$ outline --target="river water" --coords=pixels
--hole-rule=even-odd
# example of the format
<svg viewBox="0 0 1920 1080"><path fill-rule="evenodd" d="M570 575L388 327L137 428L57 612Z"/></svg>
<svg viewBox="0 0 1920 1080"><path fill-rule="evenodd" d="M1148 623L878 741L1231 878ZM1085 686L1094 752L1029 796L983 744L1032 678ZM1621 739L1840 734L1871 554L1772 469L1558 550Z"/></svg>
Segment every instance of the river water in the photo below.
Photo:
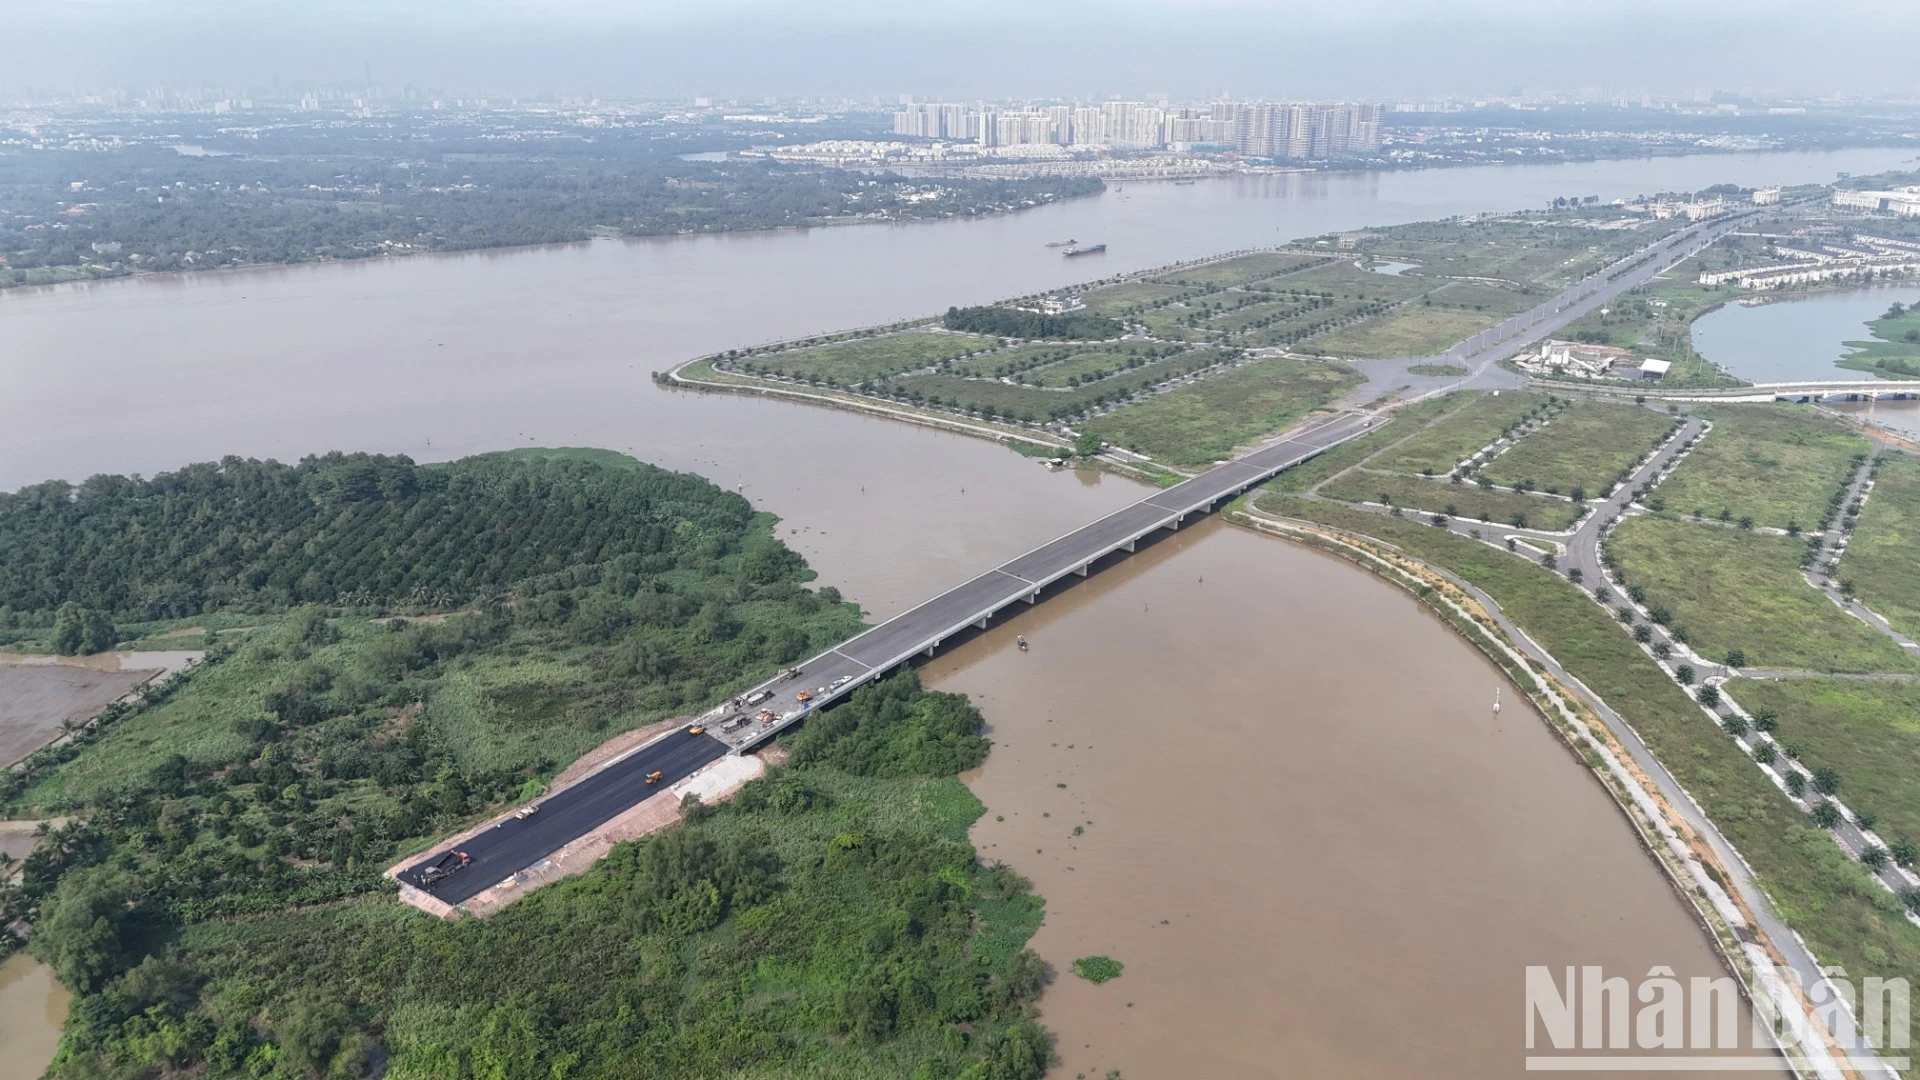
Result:
<svg viewBox="0 0 1920 1080"><path fill-rule="evenodd" d="M1730 303L1697 319L1692 326L1692 342L1697 353L1750 383L1808 380L1872 379L1875 374L1836 366L1850 351L1845 342L1873 340L1867 323L1882 316L1892 303L1912 304L1920 300L1920 286L1891 285L1824 293L1751 307Z"/></svg>
<svg viewBox="0 0 1920 1080"><path fill-rule="evenodd" d="M980 842L1041 884L1052 914L1036 945L1059 967L1085 952L1109 952L1132 966L1099 993L1066 977L1045 1004L1068 1060L1139 1075L1201 1075L1171 1064L1171 1047L1207 1041L1215 1075L1278 1075L1297 1062L1370 1072L1418 1041L1414 1071L1486 1074L1519 1069L1518 1003L1523 964L1667 964L1683 974L1708 970L1703 940L1607 799L1520 709L1495 733L1475 726L1496 680L1492 669L1396 593L1337 563L1255 536L1202 528L1025 615L1047 641L1027 668L1014 667L990 634L933 667L934 684L978 694L1004 747L974 781L990 809ZM901 317L1331 230L1539 205L1555 197L1805 182L1893 167L1899 151L1852 151L1329 176L1306 174L1144 185L996 219L636 241L141 279L0 293L0 488L103 471L151 471L228 454L293 457L336 448L408 453L426 461L521 445L599 445L707 476L780 515L790 543L878 620L1142 495L1140 486L1092 473L1050 472L995 445L922 428L775 401L659 390L648 374L700 353ZM1044 243L1066 237L1110 244L1107 255L1065 263ZM1063 838L1070 811L1092 818L1080 855ZM1039 756L1039 736L1099 753ZM1071 761L1074 772L1067 790L1040 781Z"/></svg>

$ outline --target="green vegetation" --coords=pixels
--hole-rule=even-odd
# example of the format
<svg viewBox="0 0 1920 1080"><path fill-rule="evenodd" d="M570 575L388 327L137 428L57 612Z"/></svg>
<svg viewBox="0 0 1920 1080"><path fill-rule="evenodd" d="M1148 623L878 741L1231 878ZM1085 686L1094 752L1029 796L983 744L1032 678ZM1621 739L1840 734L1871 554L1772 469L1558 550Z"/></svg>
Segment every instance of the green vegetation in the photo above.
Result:
<svg viewBox="0 0 1920 1080"><path fill-rule="evenodd" d="M963 308L950 307L942 320L948 330L1030 339L1068 340L1083 339L1112 339L1120 336L1124 328L1117 320L1089 312L1074 312L1057 315L1049 315L992 305Z"/></svg>
<svg viewBox="0 0 1920 1080"><path fill-rule="evenodd" d="M1410 473L1447 474L1466 458L1527 419L1538 414L1548 406L1545 395L1523 392L1507 392L1476 397L1440 422L1419 433L1370 464L1377 469Z"/></svg>
<svg viewBox="0 0 1920 1080"><path fill-rule="evenodd" d="M1396 519L1327 503L1268 492L1257 504L1272 513L1315 521L1392 543L1411 555L1445 567L1490 594L1513 621L1625 718L1738 848L1789 923L1824 961L1891 976L1920 976L1920 930L1906 921L1901 905L1779 793L1735 743L1706 718L1686 692L1673 684L1607 611L1561 577L1497 548L1407 519Z"/></svg>
<svg viewBox="0 0 1920 1080"><path fill-rule="evenodd" d="M1406 304L1385 315L1321 337L1314 342L1314 351L1357 359L1434 355L1495 324L1499 316ZM1409 369L1415 374L1452 374L1452 371L1421 371ZM1465 368L1456 371L1464 376Z"/></svg>
<svg viewBox="0 0 1920 1080"><path fill-rule="evenodd" d="M1483 521L1552 531L1570 528L1578 518L1577 506L1569 501L1530 494L1497 490L1483 490L1471 484L1458 484L1393 473L1376 472L1362 467L1346 473L1320 486L1319 495L1351 502L1383 502L1407 508Z"/></svg>
<svg viewBox="0 0 1920 1080"><path fill-rule="evenodd" d="M1780 680L1743 680L1731 688L1747 711L1766 710L1777 715L1774 737L1800 751L1800 763L1810 769L1834 768L1844 780L1840 795L1854 811L1874 814L1878 833L1889 840L1900 836L1920 842L1920 787L1913 778L1920 774L1920 687L1913 683L1820 678Z"/></svg>
<svg viewBox="0 0 1920 1080"><path fill-rule="evenodd" d="M1111 316L1136 315L1152 307L1160 306L1191 295L1192 289L1139 280L1130 280L1121 283L1099 287L1082 293L1081 298L1087 309L1096 314Z"/></svg>
<svg viewBox="0 0 1920 1080"><path fill-rule="evenodd" d="M1270 431L1288 426L1358 383L1362 377L1345 365L1275 358L1253 361L1194 384L1182 386L1129 407L1091 419L1081 426L1086 431L1175 467L1199 467L1228 456L1234 448Z"/></svg>
<svg viewBox="0 0 1920 1080"><path fill-rule="evenodd" d="M823 382L831 386L850 385L935 366L943 361L989 353L1000 348L998 339L961 334L907 331L808 348L767 353L739 359L734 366L743 371Z"/></svg>
<svg viewBox="0 0 1920 1080"><path fill-rule="evenodd" d="M1751 665L1828 672L1912 671L1916 664L1897 644L1846 614L1803 580L1798 566L1806 544L1797 538L1694 523L1665 516L1630 517L1613 532L1607 551L1617 562L1624 582L1644 589L1648 606L1670 610L1672 622L1685 627L1697 652L1716 657L1736 648L1743 651Z"/></svg>
<svg viewBox="0 0 1920 1080"><path fill-rule="evenodd" d="M1684 515L1699 511L1705 516L1750 517L1759 526L1814 528L1827 519L1833 499L1846 482L1856 458L1869 452L1870 443L1840 420L1805 405L1782 404L1717 404L1697 410L1715 425L1657 490L1668 508Z"/></svg>
<svg viewBox="0 0 1920 1080"><path fill-rule="evenodd" d="M1311 268L1322 263L1324 259L1295 252L1276 251L1272 252L1257 252L1194 266L1177 268L1149 280L1154 282L1187 288L1199 288L1216 290L1241 286Z"/></svg>
<svg viewBox="0 0 1920 1080"><path fill-rule="evenodd" d="M1095 178L925 179L762 161L681 160L687 150L745 147L741 134L689 131L659 118L598 128L590 138L531 113L513 119L497 111L478 122L424 111L413 116L243 128L188 120L161 135L137 121L87 124L86 148L65 145L0 157L0 203L17 210L0 223L0 288L131 274L589 240L602 235L659 235L795 227L827 222L933 219L1011 211L1104 190ZM175 148L198 143L213 153L189 157Z"/></svg>
<svg viewBox="0 0 1920 1080"><path fill-rule="evenodd" d="M1006 383L995 379L972 379L943 374L914 375L893 380L875 388L874 393L916 404L930 405L968 413L1026 421L1068 419L1082 415L1089 409L1124 401L1162 383L1221 363L1227 357L1219 350L1194 349L1152 361L1147 353L1077 353L1061 365L1034 369L1022 377L1035 384L1059 379L1073 386L1059 389ZM1096 356L1085 375L1056 373L1055 366L1080 371L1080 356Z"/></svg>
<svg viewBox="0 0 1920 1080"><path fill-rule="evenodd" d="M1878 460L1875 482L1841 562L1837 578L1853 582L1857 594L1864 603L1911 637L1920 637L1920 574L1915 573L1916 552L1920 552L1920 460L1907 453L1889 452Z"/></svg>
<svg viewBox="0 0 1920 1080"><path fill-rule="evenodd" d="M1080 977L1096 984L1100 984L1120 976L1124 965L1104 955L1095 955L1075 959L1071 965L1074 973Z"/></svg>
<svg viewBox="0 0 1920 1080"><path fill-rule="evenodd" d="M1568 493L1579 487L1591 496L1627 477L1638 460L1665 439L1679 421L1670 416L1633 405L1604 402L1576 402L1478 471L1501 486L1529 485L1552 494Z"/></svg>
<svg viewBox="0 0 1920 1080"><path fill-rule="evenodd" d="M1887 378L1920 378L1920 308L1894 303L1884 315L1868 324L1874 340L1845 342L1854 351L1838 363L1840 367L1873 372Z"/></svg>
<svg viewBox="0 0 1920 1080"><path fill-rule="evenodd" d="M1433 377L1447 377L1464 376L1468 373L1468 369L1460 365L1448 363L1427 363L1410 365L1407 369L1408 374Z"/></svg>
<svg viewBox="0 0 1920 1080"><path fill-rule="evenodd" d="M441 922L398 904L379 871L401 852L530 792L579 752L623 729L695 708L857 628L857 612L831 591L802 588L809 571L744 500L697 477L534 452L421 468L404 459L332 454L293 467L234 459L145 480L101 476L73 496L51 483L11 496L0 521L9 574L0 587L29 621L80 595L103 611L137 613L191 606L258 625L238 641L218 640L201 668L108 712L70 745L41 751L0 779L0 803L10 816L68 815L0 896L0 916L34 921L32 948L77 994L56 1072L71 1076L359 1077L384 1064L393 1078L666 1075L1039 1078L1051 1051L1030 1013L1046 969L1025 947L1041 909L1016 874L980 864L965 836L982 807L954 776L986 755L979 714L959 696L923 692L910 673L866 689L787 737L791 764L673 831L618 848L592 872L545 888L486 921ZM457 606L428 618L391 618L393 611Z"/></svg>

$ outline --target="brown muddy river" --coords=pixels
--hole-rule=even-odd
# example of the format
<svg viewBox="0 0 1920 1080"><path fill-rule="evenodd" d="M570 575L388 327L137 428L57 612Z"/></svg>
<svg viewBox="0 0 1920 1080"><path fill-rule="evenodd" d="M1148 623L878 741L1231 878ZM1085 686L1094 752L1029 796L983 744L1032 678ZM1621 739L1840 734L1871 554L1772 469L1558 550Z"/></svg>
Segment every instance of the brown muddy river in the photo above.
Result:
<svg viewBox="0 0 1920 1080"><path fill-rule="evenodd" d="M1013 624L1037 641L1023 658L998 630L933 665L938 684L977 694L1002 743L974 783L990 808L979 842L1036 880L1051 909L1036 946L1057 965L1101 951L1129 965L1121 979L1098 989L1065 975L1044 1002L1068 1063L1057 1076L1208 1077L1358 1073L1485 1075L1518 1070L1523 965L1602 963L1632 977L1661 962L1684 974L1712 970L1701 936L1607 798L1522 710L1489 727L1494 671L1403 597L1357 572L1278 542L1204 525L1047 603ZM704 352L898 318L1336 229L1538 205L1555 197L1816 181L1893 167L1906 151L1861 150L1368 174L1266 176L1179 186L1145 184L999 219L623 242L135 280L0 294L0 489L105 471L149 473L228 454L293 458L334 449L404 452L426 461L524 445L609 447L734 488L782 518L782 535L877 621L1141 496L1144 488L1094 474L1052 473L993 444L781 401L660 391L647 375ZM6 1048L0 1069L41 1067L60 1011L43 979L38 1006L6 1008ZM1069 236L1110 243L1100 266L1066 265L1045 243Z"/></svg>
<svg viewBox="0 0 1920 1080"><path fill-rule="evenodd" d="M1524 967L1598 964L1635 982L1658 964L1685 978L1725 974L1708 942L1606 794L1528 707L1491 711L1498 671L1406 596L1335 559L1209 519L931 662L923 672L931 686L972 694L991 722L995 751L970 784L989 809L973 835L985 858L1003 860L1030 877L1047 901L1047 920L1032 945L1061 973L1042 1001L1044 1021L1060 1035L1061 1077L1123 1077L1504 1076L1523 1072ZM1072 959L1098 953L1126 964L1122 977L1097 987L1067 972Z"/></svg>

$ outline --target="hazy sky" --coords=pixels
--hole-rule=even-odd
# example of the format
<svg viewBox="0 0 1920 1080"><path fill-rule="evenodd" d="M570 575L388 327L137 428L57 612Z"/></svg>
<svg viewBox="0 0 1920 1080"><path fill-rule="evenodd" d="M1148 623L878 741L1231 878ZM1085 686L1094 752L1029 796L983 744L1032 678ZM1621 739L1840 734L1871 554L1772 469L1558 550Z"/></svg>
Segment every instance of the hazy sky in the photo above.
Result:
<svg viewBox="0 0 1920 1080"><path fill-rule="evenodd" d="M1920 92L1920 1L1852 0L1843 5L1810 5L1801 0L1251 0L952 0L882 4L871 0L702 0L696 3L601 0L0 0L0 86L236 85L360 79L368 69L379 83L429 85L456 92L605 94L1014 96L1138 94L1280 96L1503 94L1521 90L1685 91L1703 87L1795 93Z"/></svg>

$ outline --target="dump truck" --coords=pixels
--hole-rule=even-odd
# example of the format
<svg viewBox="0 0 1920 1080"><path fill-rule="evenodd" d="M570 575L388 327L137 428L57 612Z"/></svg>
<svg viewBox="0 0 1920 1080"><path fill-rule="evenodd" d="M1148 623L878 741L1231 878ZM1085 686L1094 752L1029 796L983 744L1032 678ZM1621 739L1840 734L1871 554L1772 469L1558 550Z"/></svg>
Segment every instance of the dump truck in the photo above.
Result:
<svg viewBox="0 0 1920 1080"><path fill-rule="evenodd" d="M779 677L783 680L791 680L800 677L803 673L802 669L798 667L793 667L781 671Z"/></svg>
<svg viewBox="0 0 1920 1080"><path fill-rule="evenodd" d="M762 689L748 695L744 700L746 706L757 706L769 700L774 696L772 690Z"/></svg>
<svg viewBox="0 0 1920 1080"><path fill-rule="evenodd" d="M471 858L466 852L455 850L447 852L426 869L422 877L423 883L430 886L444 880L453 874L467 867L472 862Z"/></svg>

